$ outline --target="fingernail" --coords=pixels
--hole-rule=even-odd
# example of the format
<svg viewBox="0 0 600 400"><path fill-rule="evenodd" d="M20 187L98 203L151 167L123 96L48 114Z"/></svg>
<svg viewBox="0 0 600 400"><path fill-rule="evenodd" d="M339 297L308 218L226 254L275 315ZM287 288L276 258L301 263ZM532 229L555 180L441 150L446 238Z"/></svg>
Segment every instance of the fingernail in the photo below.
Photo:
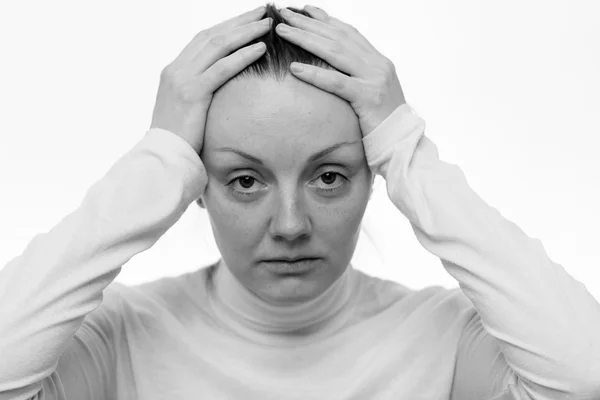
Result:
<svg viewBox="0 0 600 400"><path fill-rule="evenodd" d="M315 11L317 11L323 14L328 16L327 12L326 12L322 9L318 7L310 5L305 6L305 7L309 12L312 8L313 13Z"/></svg>
<svg viewBox="0 0 600 400"><path fill-rule="evenodd" d="M295 63L293 63L290 65L290 69L294 72L298 73L303 71L303 69L302 65Z"/></svg>

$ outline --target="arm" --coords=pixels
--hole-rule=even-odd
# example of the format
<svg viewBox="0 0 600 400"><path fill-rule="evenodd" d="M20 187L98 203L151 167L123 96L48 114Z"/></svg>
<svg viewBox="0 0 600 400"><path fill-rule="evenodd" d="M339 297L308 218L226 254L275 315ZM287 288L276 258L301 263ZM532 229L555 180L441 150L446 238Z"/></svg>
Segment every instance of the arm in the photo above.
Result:
<svg viewBox="0 0 600 400"><path fill-rule="evenodd" d="M60 357L55 371L47 378L42 381L42 390L33 399L79 399L100 400L117 398L117 369L115 368L117 353L127 351L119 346L125 340L122 333L122 314L120 314L122 300L115 288L123 286L115 282L104 291L102 302L98 308L87 314L81 326L77 331L64 352Z"/></svg>
<svg viewBox="0 0 600 400"><path fill-rule="evenodd" d="M166 130L154 128L129 152L116 162L106 175L89 189L78 209L64 218L48 232L34 237L21 255L10 261L0 272L0 399L63 399L66 392L70 398L104 398L102 391L112 383L110 371L112 341L119 330L118 314L110 314L111 306L100 307L107 287L121 271L121 267L135 255L148 249L179 219L191 202L200 196L206 185L206 173L199 157L186 141ZM90 318L84 319L89 312Z"/></svg>
<svg viewBox="0 0 600 400"><path fill-rule="evenodd" d="M583 398L600 398L600 305L581 283L570 276L563 267L549 259L539 239L530 238L521 229L483 201L469 186L460 167L439 160L437 147L424 133L425 123L407 104L403 104L362 141L370 168L385 178L390 199L409 220L416 236L425 249L439 257L446 271L455 278L464 294L471 300L483 328L478 335L469 335L466 331L462 347L458 349L457 376L464 376L485 366L489 367L486 381L459 379L455 382L458 391L469 391L460 385L480 385L484 389L499 384L499 390L512 390L511 394L517 399L542 398L564 398L566 394ZM478 342L475 338L484 339L486 349L473 358L469 358ZM508 388L509 381L514 387Z"/></svg>

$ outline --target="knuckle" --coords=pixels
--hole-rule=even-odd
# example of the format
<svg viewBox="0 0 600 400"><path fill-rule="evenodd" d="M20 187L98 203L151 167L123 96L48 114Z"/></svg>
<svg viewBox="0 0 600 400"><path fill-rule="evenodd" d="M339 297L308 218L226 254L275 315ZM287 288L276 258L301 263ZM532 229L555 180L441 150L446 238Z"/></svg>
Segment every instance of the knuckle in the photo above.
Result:
<svg viewBox="0 0 600 400"><path fill-rule="evenodd" d="M221 69L220 74L221 72L220 78L223 80L225 80L232 76L236 70L233 65L229 64L224 64Z"/></svg>
<svg viewBox="0 0 600 400"><path fill-rule="evenodd" d="M334 89L338 91L342 91L344 88L344 82L342 78L338 76L332 80L332 85Z"/></svg>
<svg viewBox="0 0 600 400"><path fill-rule="evenodd" d="M320 75L317 68L309 68L309 69L304 71L305 76L306 76L312 81L316 81L319 77ZM288 69L288 73L290 73Z"/></svg>
<svg viewBox="0 0 600 400"><path fill-rule="evenodd" d="M181 77L181 71L177 67L172 64L168 64L162 71L160 76L162 80L174 86L178 86L181 82L182 78Z"/></svg>
<svg viewBox="0 0 600 400"><path fill-rule="evenodd" d="M382 64L384 69L384 72L388 74L392 73L395 71L395 67L394 64L389 58L385 57L384 56Z"/></svg>
<svg viewBox="0 0 600 400"><path fill-rule="evenodd" d="M225 35L221 34L214 34L216 35L211 35L208 41L210 45L217 47L218 47L222 46L225 42Z"/></svg>
<svg viewBox="0 0 600 400"><path fill-rule="evenodd" d="M221 81L224 80L230 76L232 75L230 75L233 71L233 66L222 59L218 64L219 65L215 65L215 70L214 72L217 78L217 80Z"/></svg>
<svg viewBox="0 0 600 400"><path fill-rule="evenodd" d="M207 38L210 34L210 28L203 30L197 33L196 38L197 39L201 40Z"/></svg>
<svg viewBox="0 0 600 400"><path fill-rule="evenodd" d="M335 54L339 54L343 53L343 46L339 41L335 41L330 45L330 49L331 53Z"/></svg>
<svg viewBox="0 0 600 400"><path fill-rule="evenodd" d="M172 75L171 68L172 70L171 64L169 64L163 68L160 74L161 81L162 80L170 80Z"/></svg>
<svg viewBox="0 0 600 400"><path fill-rule="evenodd" d="M349 36L348 32L343 29L336 27L335 31L336 31L337 36L341 37L343 39L347 39Z"/></svg>

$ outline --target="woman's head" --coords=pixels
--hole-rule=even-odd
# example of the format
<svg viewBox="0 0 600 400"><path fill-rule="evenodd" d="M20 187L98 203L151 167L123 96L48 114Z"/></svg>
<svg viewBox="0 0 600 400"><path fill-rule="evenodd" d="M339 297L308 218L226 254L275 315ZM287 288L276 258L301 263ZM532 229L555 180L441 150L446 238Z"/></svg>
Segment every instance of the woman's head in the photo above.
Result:
<svg viewBox="0 0 600 400"><path fill-rule="evenodd" d="M215 91L207 116L204 144L200 155L208 174L208 185L198 204L207 210L215 239L224 263L242 284L262 299L274 304L294 304L309 301L325 292L343 273L351 261L359 235L361 222L372 190L373 176L366 161L358 119L351 106L346 100L299 80L287 71L291 62L295 61L334 69L321 59L281 38L274 31L276 25L284 20L275 7L267 5L266 15L273 18L272 31L257 40L265 42L267 49L265 55ZM277 275L265 268L264 260L298 256L319 258L310 274L297 277ZM335 150L325 152L317 160L310 157L334 146ZM254 161L242 156L242 152L250 156ZM292 9L309 17L305 11Z"/></svg>

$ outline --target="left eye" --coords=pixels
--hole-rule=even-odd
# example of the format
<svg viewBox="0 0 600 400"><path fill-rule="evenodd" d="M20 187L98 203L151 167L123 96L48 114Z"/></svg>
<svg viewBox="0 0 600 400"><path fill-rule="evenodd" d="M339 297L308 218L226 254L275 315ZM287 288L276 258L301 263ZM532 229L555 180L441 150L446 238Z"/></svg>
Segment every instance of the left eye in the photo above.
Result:
<svg viewBox="0 0 600 400"><path fill-rule="evenodd" d="M329 185L333 184L336 180L337 176L341 176L341 174L334 172L326 172L319 177L322 181L328 185ZM323 178L326 177L325 179Z"/></svg>

